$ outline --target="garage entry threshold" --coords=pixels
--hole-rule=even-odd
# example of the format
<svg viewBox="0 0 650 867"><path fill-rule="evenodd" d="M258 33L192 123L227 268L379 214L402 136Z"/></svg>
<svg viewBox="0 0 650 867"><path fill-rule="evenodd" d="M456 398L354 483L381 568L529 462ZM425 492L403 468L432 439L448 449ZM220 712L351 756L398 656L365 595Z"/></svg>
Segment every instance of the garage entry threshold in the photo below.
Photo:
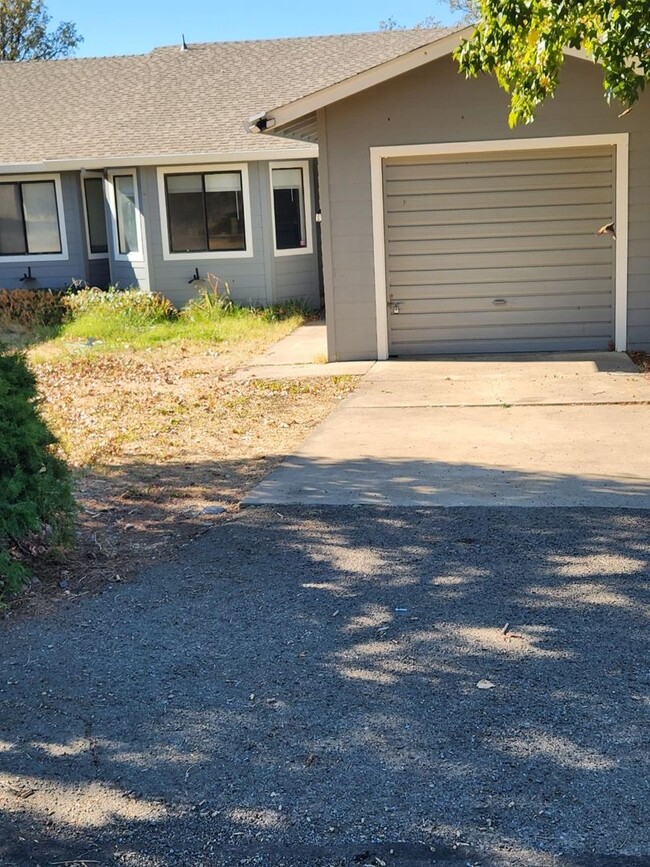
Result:
<svg viewBox="0 0 650 867"><path fill-rule="evenodd" d="M377 362L354 393L312 432L295 454L289 457L243 501L244 505L276 504L460 507L475 506L650 508L650 453L647 428L650 421L650 376L640 374L627 355L616 353L578 353L564 354Z"/></svg>

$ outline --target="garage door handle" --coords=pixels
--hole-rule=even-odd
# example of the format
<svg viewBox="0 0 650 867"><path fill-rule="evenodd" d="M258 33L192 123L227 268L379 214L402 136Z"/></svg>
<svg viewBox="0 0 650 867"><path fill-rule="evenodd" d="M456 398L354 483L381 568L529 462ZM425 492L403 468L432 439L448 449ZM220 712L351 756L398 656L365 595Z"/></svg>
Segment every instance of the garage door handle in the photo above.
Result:
<svg viewBox="0 0 650 867"><path fill-rule="evenodd" d="M506 305L507 303L507 299L498 298L493 300L493 304L499 306Z"/></svg>

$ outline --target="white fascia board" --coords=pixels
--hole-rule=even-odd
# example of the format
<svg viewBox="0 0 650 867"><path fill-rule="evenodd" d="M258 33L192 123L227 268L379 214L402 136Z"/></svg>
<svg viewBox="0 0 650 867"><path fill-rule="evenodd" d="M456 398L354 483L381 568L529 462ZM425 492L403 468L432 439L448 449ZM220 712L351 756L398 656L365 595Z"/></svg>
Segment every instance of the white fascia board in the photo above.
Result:
<svg viewBox="0 0 650 867"><path fill-rule="evenodd" d="M47 160L35 163L0 164L0 175L49 171L94 171L108 169L148 166L157 166L194 165L210 163L269 161L288 159L310 159L318 157L318 145L306 145L298 148L282 148L252 151L178 154L164 154L141 156L112 156L97 158L80 158L56 160Z"/></svg>

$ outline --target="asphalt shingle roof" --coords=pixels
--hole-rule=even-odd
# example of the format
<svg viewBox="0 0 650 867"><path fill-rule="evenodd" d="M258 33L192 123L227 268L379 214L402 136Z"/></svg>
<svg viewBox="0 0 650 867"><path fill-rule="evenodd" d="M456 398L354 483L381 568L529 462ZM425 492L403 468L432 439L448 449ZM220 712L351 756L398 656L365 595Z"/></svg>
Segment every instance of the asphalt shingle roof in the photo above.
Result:
<svg viewBox="0 0 650 867"><path fill-rule="evenodd" d="M158 48L145 55L12 63L0 63L0 164L36 163L44 160L150 156L276 150L300 147L300 143L248 133L243 122L255 113L294 101L441 38L451 31L421 29L332 36L190 45L186 52L177 47Z"/></svg>

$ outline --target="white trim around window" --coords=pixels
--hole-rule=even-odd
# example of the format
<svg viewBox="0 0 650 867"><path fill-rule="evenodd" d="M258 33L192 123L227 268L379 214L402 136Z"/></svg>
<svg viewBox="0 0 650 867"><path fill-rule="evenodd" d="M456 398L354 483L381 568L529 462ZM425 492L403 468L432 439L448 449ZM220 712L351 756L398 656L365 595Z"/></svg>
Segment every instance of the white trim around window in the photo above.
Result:
<svg viewBox="0 0 650 867"><path fill-rule="evenodd" d="M615 153L615 218L617 239L615 245L615 278L614 301L615 308L614 341L616 351L624 352L627 345L628 291L629 149L629 133L612 134L440 143L370 147L371 188L375 284L377 355L378 360L387 360L389 352L384 200L384 162L386 158L473 154L497 152L520 152L530 150L559 149L611 146Z"/></svg>
<svg viewBox="0 0 650 867"><path fill-rule="evenodd" d="M109 204L110 220L110 235L112 247L112 256L115 261L125 261L141 263L145 261L144 246L144 233L137 173L134 169L115 169L108 171L105 177L105 184L106 198ZM127 253L120 253L120 247L117 211L117 204L114 181L115 177L123 177L132 176L134 193L136 218L135 222L138 250Z"/></svg>
<svg viewBox="0 0 650 867"><path fill-rule="evenodd" d="M82 194L82 198L87 254L88 260L100 260L109 258L109 249L104 253L92 253L91 246L90 229L88 215L88 207L85 180L91 178L99 179L103 181L103 172L96 172L88 171L80 173L80 182ZM104 184L102 183L103 196L104 202L106 198L106 189ZM106 221L107 225L107 242L110 243L108 221Z"/></svg>
<svg viewBox="0 0 650 867"><path fill-rule="evenodd" d="M253 258L252 222L248 163L222 163L217 164L157 167L157 176L163 257L165 261L232 259ZM222 251L172 252L170 248L169 227L165 180L166 176L178 174L205 174L236 171L241 173L244 226L245 250Z"/></svg>
<svg viewBox="0 0 650 867"><path fill-rule="evenodd" d="M269 163L269 175L274 253L276 257L313 254L313 238L310 166L308 161L281 161ZM303 201L305 228L305 237L306 243L304 247L281 249L277 248L273 174L273 169L300 169L302 173L303 187Z"/></svg>
<svg viewBox="0 0 650 867"><path fill-rule="evenodd" d="M31 174L27 175L1 175L0 183L24 183L44 181L49 181L54 183L57 214L61 249L59 253L45 253L41 254L35 253L0 255L0 265L8 263L38 264L42 262L67 261L69 257L61 178L59 174Z"/></svg>

